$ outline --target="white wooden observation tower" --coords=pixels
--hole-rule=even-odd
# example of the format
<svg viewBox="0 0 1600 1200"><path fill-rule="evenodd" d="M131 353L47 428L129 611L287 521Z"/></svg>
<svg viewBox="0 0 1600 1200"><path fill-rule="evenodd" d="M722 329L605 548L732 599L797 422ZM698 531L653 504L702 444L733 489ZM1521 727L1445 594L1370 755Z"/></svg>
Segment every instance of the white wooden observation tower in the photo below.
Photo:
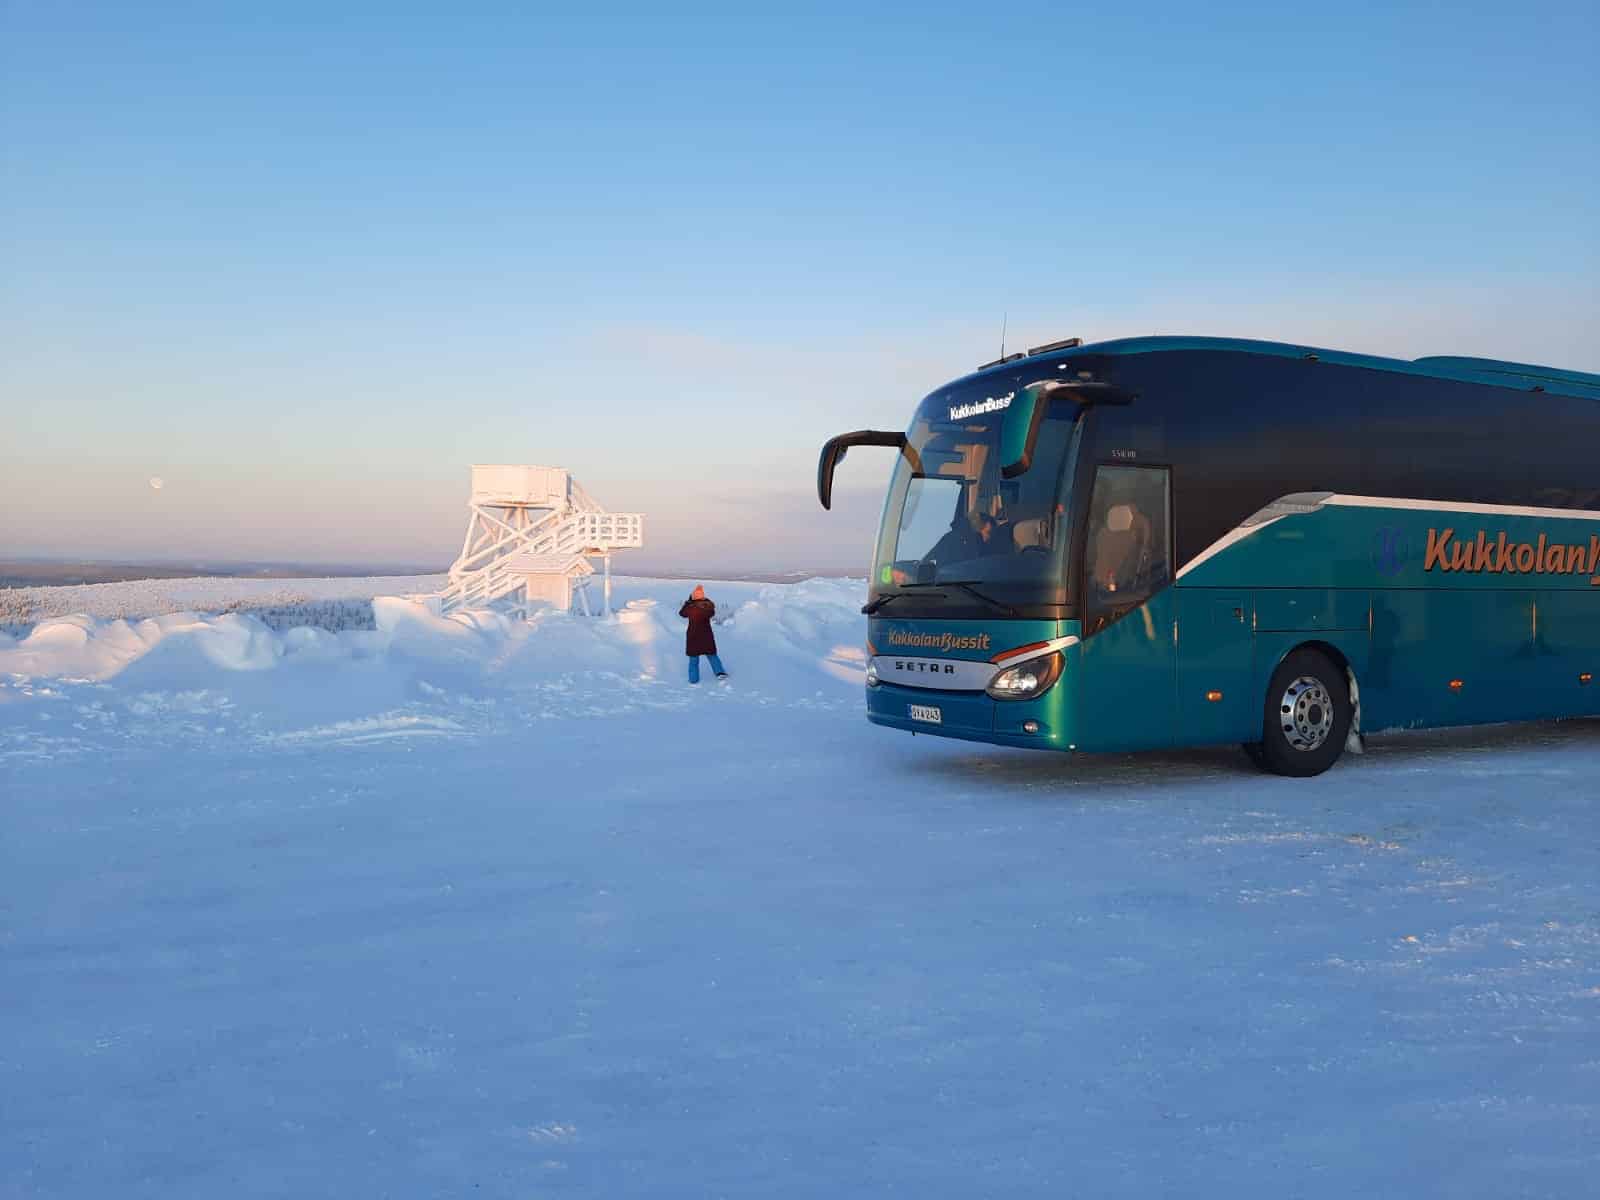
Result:
<svg viewBox="0 0 1600 1200"><path fill-rule="evenodd" d="M566 612L576 597L585 615L592 615L588 595L589 579L595 572L591 557L604 560L603 612L611 610L611 553L643 546L643 514L606 512L563 468L519 465L473 465L468 525L460 556L448 571L448 582L439 599L441 611L485 607L513 611L526 618L533 604L544 602Z"/></svg>

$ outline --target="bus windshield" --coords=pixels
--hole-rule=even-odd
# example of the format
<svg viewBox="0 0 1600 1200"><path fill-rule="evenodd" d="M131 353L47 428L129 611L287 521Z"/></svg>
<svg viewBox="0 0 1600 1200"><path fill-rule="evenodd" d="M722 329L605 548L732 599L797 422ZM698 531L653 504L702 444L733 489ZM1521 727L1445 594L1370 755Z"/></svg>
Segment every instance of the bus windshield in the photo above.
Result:
<svg viewBox="0 0 1600 1200"><path fill-rule="evenodd" d="M904 592L907 598L883 615L905 615L917 594L943 615L951 608L1060 606L1067 603L1066 554L1070 531L1065 505L1079 406L1061 402L1049 407L1041 424L1030 468L1015 479L1002 478L1001 426L1016 389L1026 385L1020 378L991 378L934 393L921 404L907 433L908 446L893 475L878 542L873 579L874 598ZM940 585L953 585L943 597L933 595Z"/></svg>

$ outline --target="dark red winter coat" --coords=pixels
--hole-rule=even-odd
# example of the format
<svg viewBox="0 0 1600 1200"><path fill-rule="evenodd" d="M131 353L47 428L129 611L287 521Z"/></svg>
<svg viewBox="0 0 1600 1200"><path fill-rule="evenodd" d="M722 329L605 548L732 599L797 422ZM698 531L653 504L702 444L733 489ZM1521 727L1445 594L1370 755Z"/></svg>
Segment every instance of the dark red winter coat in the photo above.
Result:
<svg viewBox="0 0 1600 1200"><path fill-rule="evenodd" d="M680 616L688 619L686 638L686 656L716 655L717 650L711 622L715 612L715 604L708 599L697 600L689 599L680 610Z"/></svg>

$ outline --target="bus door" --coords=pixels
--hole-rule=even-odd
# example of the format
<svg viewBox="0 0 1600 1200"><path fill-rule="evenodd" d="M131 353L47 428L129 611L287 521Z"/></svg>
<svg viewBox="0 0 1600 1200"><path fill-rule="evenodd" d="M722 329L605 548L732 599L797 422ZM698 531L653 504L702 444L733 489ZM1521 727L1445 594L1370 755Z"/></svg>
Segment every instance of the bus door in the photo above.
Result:
<svg viewBox="0 0 1600 1200"><path fill-rule="evenodd" d="M1084 561L1084 634L1075 689L1077 743L1085 750L1137 749L1173 744L1175 713L1174 589L1169 586L1172 575L1172 530L1169 469L1104 463L1097 468L1090 499Z"/></svg>

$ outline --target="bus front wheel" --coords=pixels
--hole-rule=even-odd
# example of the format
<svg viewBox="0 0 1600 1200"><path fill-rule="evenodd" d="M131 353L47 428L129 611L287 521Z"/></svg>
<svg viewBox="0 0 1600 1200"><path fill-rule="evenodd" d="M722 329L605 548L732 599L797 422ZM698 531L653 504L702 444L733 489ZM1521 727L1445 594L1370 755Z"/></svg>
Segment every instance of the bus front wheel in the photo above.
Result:
<svg viewBox="0 0 1600 1200"><path fill-rule="evenodd" d="M1344 671L1325 655L1309 648L1290 653L1275 671L1268 686L1264 704L1262 742L1246 746L1247 754L1263 769L1283 776L1306 777L1321 774L1334 764L1343 752L1354 715Z"/></svg>

